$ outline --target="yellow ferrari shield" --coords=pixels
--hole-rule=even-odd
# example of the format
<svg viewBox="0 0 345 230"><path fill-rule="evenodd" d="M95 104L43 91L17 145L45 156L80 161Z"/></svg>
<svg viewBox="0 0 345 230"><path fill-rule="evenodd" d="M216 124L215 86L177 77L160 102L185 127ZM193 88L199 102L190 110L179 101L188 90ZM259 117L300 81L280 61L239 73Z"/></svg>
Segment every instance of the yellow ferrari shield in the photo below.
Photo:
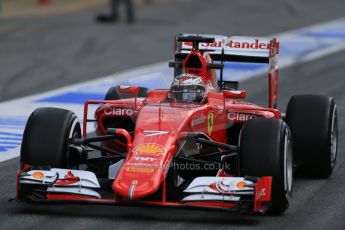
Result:
<svg viewBox="0 0 345 230"><path fill-rule="evenodd" d="M210 110L208 114L208 135L210 136L212 132L213 128L214 118L214 111Z"/></svg>

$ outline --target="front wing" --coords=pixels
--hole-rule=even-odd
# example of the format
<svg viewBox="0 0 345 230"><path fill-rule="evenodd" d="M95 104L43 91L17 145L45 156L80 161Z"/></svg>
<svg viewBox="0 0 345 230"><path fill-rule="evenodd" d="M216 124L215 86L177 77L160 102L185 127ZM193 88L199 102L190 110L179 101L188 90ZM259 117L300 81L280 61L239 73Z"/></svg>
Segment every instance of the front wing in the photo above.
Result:
<svg viewBox="0 0 345 230"><path fill-rule="evenodd" d="M116 196L116 191L111 191L111 185L114 180L104 180L97 178L93 172L81 170L76 170L53 168L45 170L32 169L28 167L25 169L17 172L17 190L16 199L20 200L40 202L61 201L67 202L96 203L120 205L153 205L166 206L189 207L197 207L221 209L236 211L258 212L263 213L268 210L271 196L271 192L272 176L258 178L228 177L196 177L183 192L183 196L180 200L172 202L166 200L166 193L164 188L161 200L138 200L130 201Z"/></svg>

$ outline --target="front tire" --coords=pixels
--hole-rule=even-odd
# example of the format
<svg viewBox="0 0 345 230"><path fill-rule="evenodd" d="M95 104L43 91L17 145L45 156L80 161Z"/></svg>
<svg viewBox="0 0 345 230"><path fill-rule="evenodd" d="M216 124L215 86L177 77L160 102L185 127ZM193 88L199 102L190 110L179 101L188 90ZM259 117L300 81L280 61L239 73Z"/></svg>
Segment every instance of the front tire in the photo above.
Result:
<svg viewBox="0 0 345 230"><path fill-rule="evenodd" d="M20 158L21 168L26 164L36 166L42 166L62 168L71 168L75 166L75 162L69 153L68 144L68 140L71 138L77 138L81 137L81 131L80 124L76 115L72 112L67 110L56 108L37 108L30 116L25 127L21 149Z"/></svg>
<svg viewBox="0 0 345 230"><path fill-rule="evenodd" d="M287 210L292 191L292 157L291 138L288 126L281 120L275 119L255 119L247 122L242 128L240 138L240 172L241 176L256 176L260 177L265 176L272 176L272 180L271 203L269 211L272 214L282 214Z"/></svg>

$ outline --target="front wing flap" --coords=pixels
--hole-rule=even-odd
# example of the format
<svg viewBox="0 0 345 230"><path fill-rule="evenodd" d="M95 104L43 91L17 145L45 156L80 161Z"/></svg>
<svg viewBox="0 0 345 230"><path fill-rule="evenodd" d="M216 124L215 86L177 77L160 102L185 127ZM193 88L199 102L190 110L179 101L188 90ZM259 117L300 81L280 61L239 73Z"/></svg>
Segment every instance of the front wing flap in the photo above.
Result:
<svg viewBox="0 0 345 230"><path fill-rule="evenodd" d="M239 206L244 203L250 204L253 208L253 212L265 212L268 208L271 197L271 191L272 177L253 178L233 177L199 177L194 179L190 185L183 191L189 194L182 199L182 202L212 202L216 201L221 202L227 202L238 203Z"/></svg>
<svg viewBox="0 0 345 230"><path fill-rule="evenodd" d="M101 188L97 178L95 174L88 171L63 169L53 168L48 170L33 170L21 171L18 175L18 186L22 192L18 192L17 199L33 199L38 198L45 199L49 199L49 197L59 197L63 198L65 196L70 198L74 196L76 197L93 198L100 199L101 195L96 191Z"/></svg>

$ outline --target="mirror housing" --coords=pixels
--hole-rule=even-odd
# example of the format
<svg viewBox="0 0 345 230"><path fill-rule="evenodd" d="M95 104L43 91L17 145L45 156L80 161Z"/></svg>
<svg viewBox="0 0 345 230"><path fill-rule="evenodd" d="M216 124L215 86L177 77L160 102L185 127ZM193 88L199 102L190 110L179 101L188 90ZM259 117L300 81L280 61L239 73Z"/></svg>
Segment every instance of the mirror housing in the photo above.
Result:
<svg viewBox="0 0 345 230"><path fill-rule="evenodd" d="M134 96L134 106L136 110L137 108L137 99L139 92L139 87L137 86L117 86L117 90L120 94L124 93L122 94L133 94Z"/></svg>
<svg viewBox="0 0 345 230"><path fill-rule="evenodd" d="M139 93L139 87L137 86L117 86L117 90L119 93L132 94L136 96L134 97L137 97Z"/></svg>
<svg viewBox="0 0 345 230"><path fill-rule="evenodd" d="M246 97L246 91L244 90L236 91L238 90L225 90L224 89L223 94L224 99L230 98L239 99L245 99Z"/></svg>

